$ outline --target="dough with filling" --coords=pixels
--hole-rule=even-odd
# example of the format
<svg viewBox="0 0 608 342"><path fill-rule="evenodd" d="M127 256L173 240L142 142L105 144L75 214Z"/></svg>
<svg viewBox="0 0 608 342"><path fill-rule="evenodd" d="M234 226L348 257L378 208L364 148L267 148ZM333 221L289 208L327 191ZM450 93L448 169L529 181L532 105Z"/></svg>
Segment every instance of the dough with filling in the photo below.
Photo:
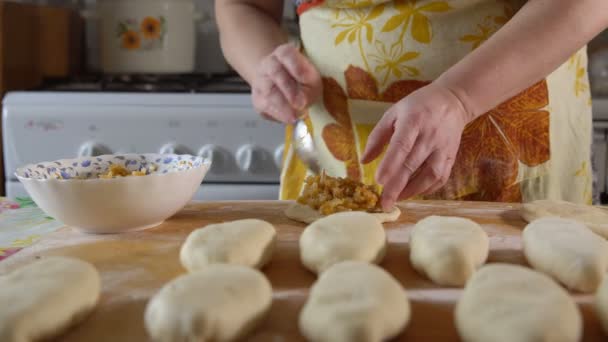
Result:
<svg viewBox="0 0 608 342"><path fill-rule="evenodd" d="M413 267L419 272L425 275L437 284L448 286L463 286L473 273L486 261L489 250L489 240L487 235L480 225L469 219L457 217L430 216L419 221L414 227L410 235L410 260Z"/></svg>
<svg viewBox="0 0 608 342"><path fill-rule="evenodd" d="M526 226L522 235L524 253L530 265L534 268L552 277L565 285L570 289L585 292L594 292L601 282L608 267L608 242L594 233L581 223L571 220L554 217L546 217L534 221Z"/></svg>
<svg viewBox="0 0 608 342"><path fill-rule="evenodd" d="M153 341L171 342L176 341L232 341L245 337L264 317L272 304L272 289L269 282L262 273L255 269L240 265L222 264L213 264L199 271L180 276L167 284L149 301L144 318L146 330Z"/></svg>
<svg viewBox="0 0 608 342"><path fill-rule="evenodd" d="M541 273L519 265L501 264L489 264L479 269L468 282L456 306L455 315L456 328L463 342L534 342L538 341L569 342L581 341L582 333L582 319L578 308L570 294L549 277Z"/></svg>
<svg viewBox="0 0 608 342"><path fill-rule="evenodd" d="M312 287L307 301L300 314L299 321L300 332L310 341L317 342L376 342L388 340L396 336L406 328L410 318L410 304L406 293L399 282L383 269L375 265L363 262L347 261L334 265L321 275Z"/></svg>
<svg viewBox="0 0 608 342"><path fill-rule="evenodd" d="M324 216L316 210L307 205L299 204L301 203L294 202L288 206L284 213L289 218L296 221L308 224L312 223L319 219L323 218ZM369 214L373 216L382 223L389 222L393 222L397 220L401 215L401 211L398 207L394 207L390 212L370 212Z"/></svg>
<svg viewBox="0 0 608 342"><path fill-rule="evenodd" d="M603 237L608 239L608 212L602 209L590 205L570 203L565 201L545 200L539 200L523 204L521 212L521 217L529 223L537 219L550 216L571 219L578 221L584 224L595 233Z"/></svg>
<svg viewBox="0 0 608 342"><path fill-rule="evenodd" d="M94 266L87 262L72 258L60 257L47 257L24 266L0 277L0 342L23 342L50 339L59 335L71 326L83 319L93 310L97 303L100 295L100 276Z"/></svg>
<svg viewBox="0 0 608 342"><path fill-rule="evenodd" d="M331 266L342 261L351 260L378 263L382 260L385 254L386 242L385 230L380 222L370 214L363 212L342 212L327 216L312 223L301 234L299 242L301 262L313 272L320 273Z"/></svg>
<svg viewBox="0 0 608 342"><path fill-rule="evenodd" d="M187 238L180 251L180 259L183 266L191 272L198 270L215 263L223 263L238 264L251 267L262 268L270 259L274 249L276 238L276 231L272 224L259 219L244 219L218 224L213 224L193 231Z"/></svg>

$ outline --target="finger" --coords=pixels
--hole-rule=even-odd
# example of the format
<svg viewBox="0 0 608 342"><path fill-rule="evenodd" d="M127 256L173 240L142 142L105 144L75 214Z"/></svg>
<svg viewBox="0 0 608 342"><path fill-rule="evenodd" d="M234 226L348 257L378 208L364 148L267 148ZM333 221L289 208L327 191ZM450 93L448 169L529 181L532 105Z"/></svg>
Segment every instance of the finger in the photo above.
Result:
<svg viewBox="0 0 608 342"><path fill-rule="evenodd" d="M293 46L290 44L285 44L275 50L274 55L299 85L296 98L297 108L302 109L306 106L314 101L321 93L321 78L319 73L313 64Z"/></svg>
<svg viewBox="0 0 608 342"><path fill-rule="evenodd" d="M273 87L274 91L271 91L269 95L263 96L259 96L258 94L254 94L253 101L254 106L259 113L263 113L276 119L281 122L288 123L293 123L297 116L296 111L292 108L279 90Z"/></svg>
<svg viewBox="0 0 608 342"><path fill-rule="evenodd" d="M281 123L279 122L282 122L272 116L264 112L260 113L260 115L265 119L271 121L277 122Z"/></svg>
<svg viewBox="0 0 608 342"><path fill-rule="evenodd" d="M311 85L320 81L320 77L315 67L297 48L290 44L285 44L278 47L273 53L276 57L298 83L307 85Z"/></svg>
<svg viewBox="0 0 608 342"><path fill-rule="evenodd" d="M274 87L274 83L272 79L269 78L263 71L259 71L253 84L252 91L252 95L257 96L264 97L270 95L270 94Z"/></svg>
<svg viewBox="0 0 608 342"><path fill-rule="evenodd" d="M408 185L413 177L416 177L418 168L420 167L429 156L431 152L429 141L420 136L410 154L409 154L399 170L395 170L394 174L391 175L388 182L384 185L384 189L381 200L382 207L386 210L390 210L402 192Z"/></svg>
<svg viewBox="0 0 608 342"><path fill-rule="evenodd" d="M296 110L290 106L287 100L286 100L281 92L277 90L271 94L268 98L268 103L269 105L265 112L276 118L282 122L287 123L294 123L296 120L298 115Z"/></svg>
<svg viewBox="0 0 608 342"><path fill-rule="evenodd" d="M381 153L393 134L394 116L390 110L383 115L381 119L376 125L368 137L367 143L361 159L361 162L365 164L375 160Z"/></svg>
<svg viewBox="0 0 608 342"><path fill-rule="evenodd" d="M446 165L447 159L441 152L436 151L430 155L419 172L414 176L403 190L399 196L399 199L406 199L419 194L423 193L433 187L437 186L438 183L442 185L447 181L449 174L446 170Z"/></svg>
<svg viewBox="0 0 608 342"><path fill-rule="evenodd" d="M280 90L284 97L285 97L292 107L299 107L301 104L296 103L296 99L298 92L298 86L296 82L283 66L279 60L274 56L270 56L267 63L266 68L266 74L267 78L271 79L274 85Z"/></svg>
<svg viewBox="0 0 608 342"><path fill-rule="evenodd" d="M454 158L447 158L446 161L445 165L444 174L445 179L443 179L437 182L432 186L428 189L423 192L419 193L422 195L429 195L434 193L444 187L448 180L451 174L451 172L454 162Z"/></svg>
<svg viewBox="0 0 608 342"><path fill-rule="evenodd" d="M417 143L419 131L418 126L410 122L406 119L395 123L395 127L394 131L383 159L380 163L376 172L376 178L379 184L385 185L389 181L397 174L403 170L406 160L408 168L412 169L412 172L416 170L424 160L418 161L422 156L417 156L424 151L417 151L416 160L411 160L407 159L415 145L421 145ZM423 146L418 146L419 150ZM424 146L426 148L431 146ZM419 162L420 164L414 163Z"/></svg>

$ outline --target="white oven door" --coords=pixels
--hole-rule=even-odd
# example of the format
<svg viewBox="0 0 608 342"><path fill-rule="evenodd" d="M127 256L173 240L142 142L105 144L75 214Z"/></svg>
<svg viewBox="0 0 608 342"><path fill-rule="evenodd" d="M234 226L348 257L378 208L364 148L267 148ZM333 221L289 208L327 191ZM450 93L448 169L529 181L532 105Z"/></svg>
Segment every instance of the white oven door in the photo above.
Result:
<svg viewBox="0 0 608 342"><path fill-rule="evenodd" d="M279 184L228 184L206 183L199 188L194 197L193 200L204 201L221 201L244 200L277 200L279 197Z"/></svg>

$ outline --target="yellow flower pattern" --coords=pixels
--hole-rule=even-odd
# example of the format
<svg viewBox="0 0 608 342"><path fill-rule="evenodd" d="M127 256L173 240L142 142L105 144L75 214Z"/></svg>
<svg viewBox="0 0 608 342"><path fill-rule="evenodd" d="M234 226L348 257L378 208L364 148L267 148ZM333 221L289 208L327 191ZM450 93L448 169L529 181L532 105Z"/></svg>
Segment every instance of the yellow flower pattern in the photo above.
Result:
<svg viewBox="0 0 608 342"><path fill-rule="evenodd" d="M592 204L592 173L590 165L587 161L583 161L579 169L577 169L575 173L575 177L584 179L584 185L585 189L583 195L587 204Z"/></svg>
<svg viewBox="0 0 608 342"><path fill-rule="evenodd" d="M378 64L373 71L377 74L385 74L382 77L382 85L386 85L390 75L392 75L398 79L400 79L405 76L414 77L419 76L419 70L414 67L404 64L409 61L417 58L420 54L419 52L409 51L403 52L403 44L394 45L387 49L383 41L378 40L375 42L376 54L369 54L372 60Z"/></svg>
<svg viewBox="0 0 608 342"><path fill-rule="evenodd" d="M581 66L581 58L579 54L576 54L571 62L571 65L574 69L575 75L574 92L577 97L589 90L589 86L586 80L586 68L583 66Z"/></svg>
<svg viewBox="0 0 608 342"><path fill-rule="evenodd" d="M432 38L432 29L431 22L425 13L432 12L446 12L452 8L444 1L431 2L423 5L417 5L418 0L395 0L394 5L398 13L389 19L382 28L382 32L391 32L401 27L401 32L397 43L403 42L404 35L407 31L408 27L411 27L411 35L417 42L424 43L430 43Z"/></svg>
<svg viewBox="0 0 608 342"><path fill-rule="evenodd" d="M389 17L382 26L381 33L389 33L401 27L401 33L389 48L383 39L375 39L374 25L373 21L379 19L385 11L386 5L382 3L376 5L371 1L344 0L333 3L332 18L335 22L330 27L337 30L334 41L336 47L346 42L350 44L357 43L359 52L366 71L371 72L370 59L375 63L374 73L382 73L382 85L386 85L391 75L398 79L404 76L415 77L420 74L419 70L414 66L405 63L419 57L420 53L415 51L406 51L404 37L409 28L415 41L426 44L430 43L432 39L432 27L431 22L427 14L446 12L452 8L444 1L436 1L420 5L421 0L394 0L394 9L398 14ZM373 42L376 53L368 53L369 47Z"/></svg>
<svg viewBox="0 0 608 342"><path fill-rule="evenodd" d="M357 41L360 52L367 70L369 70L369 65L363 49L363 33L368 43L372 43L374 33L373 26L369 23L380 16L384 10L384 4L381 4L374 7L367 13L361 10L348 9L344 10L344 17L336 23L332 25L332 28L340 28L342 29L335 38L335 45L339 46L346 38L351 45L353 42Z"/></svg>

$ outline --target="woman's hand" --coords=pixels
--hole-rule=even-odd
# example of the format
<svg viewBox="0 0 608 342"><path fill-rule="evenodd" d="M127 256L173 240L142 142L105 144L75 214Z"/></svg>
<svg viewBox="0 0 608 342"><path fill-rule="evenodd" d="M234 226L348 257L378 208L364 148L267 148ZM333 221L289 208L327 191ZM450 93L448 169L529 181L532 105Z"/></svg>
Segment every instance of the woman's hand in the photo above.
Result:
<svg viewBox="0 0 608 342"><path fill-rule="evenodd" d="M254 108L266 118L284 123L292 123L299 117L299 112L307 107L320 96L322 86L320 74L308 59L290 44L282 44L260 62L256 75L252 83L252 95Z"/></svg>
<svg viewBox="0 0 608 342"><path fill-rule="evenodd" d="M362 160L365 164L372 161L383 151L384 146L388 143L386 153L376 172L376 180L384 186L381 201L384 210L390 210L398 199L404 199L420 194L429 194L441 188L449 178L459 147L462 132L465 126L472 118L454 92L435 82L416 91L393 105L386 113L370 134Z"/></svg>

